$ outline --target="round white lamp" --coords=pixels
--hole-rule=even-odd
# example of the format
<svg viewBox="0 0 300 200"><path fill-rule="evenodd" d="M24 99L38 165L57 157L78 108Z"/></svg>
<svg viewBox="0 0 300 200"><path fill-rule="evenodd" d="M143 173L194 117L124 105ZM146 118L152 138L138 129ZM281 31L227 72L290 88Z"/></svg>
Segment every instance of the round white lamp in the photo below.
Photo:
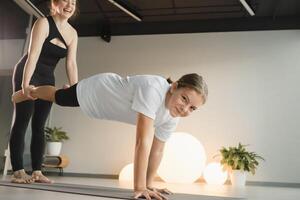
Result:
<svg viewBox="0 0 300 200"><path fill-rule="evenodd" d="M132 182L133 180L133 163L129 164L122 168L122 169L119 175L119 181L122 182L122 181L125 182Z"/></svg>
<svg viewBox="0 0 300 200"><path fill-rule="evenodd" d="M208 184L215 185L223 185L227 179L228 175L227 171L223 171L223 168L221 164L216 162L211 162L213 163L208 164L205 169L203 173L203 176L205 180Z"/></svg>
<svg viewBox="0 0 300 200"><path fill-rule="evenodd" d="M200 141L191 135L183 132L177 132L172 134L171 138L167 141L165 145L164 154L160 165L158 169L158 174L165 182L174 183L192 183L200 177L205 166L206 160L206 156L204 148Z"/></svg>

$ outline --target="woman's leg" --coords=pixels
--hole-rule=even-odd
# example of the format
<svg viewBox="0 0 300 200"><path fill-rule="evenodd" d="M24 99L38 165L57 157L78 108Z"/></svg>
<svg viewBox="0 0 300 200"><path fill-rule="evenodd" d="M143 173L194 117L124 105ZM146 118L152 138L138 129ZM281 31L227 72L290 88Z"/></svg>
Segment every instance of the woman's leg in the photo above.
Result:
<svg viewBox="0 0 300 200"><path fill-rule="evenodd" d="M23 166L23 157L25 142L24 143L25 138L26 130L32 114L34 109L34 107L33 102L29 101L24 102L20 103L14 105L14 115L13 117L10 138L10 153L12 168L14 172L13 173L12 180L10 181L17 183L29 183L33 182L33 179L28 175L26 173Z"/></svg>
<svg viewBox="0 0 300 200"><path fill-rule="evenodd" d="M14 104L14 110L12 120L9 145L10 149L11 166L12 164L13 173L11 181L17 183L32 183L33 181L32 177L27 174L24 169L23 162L23 158L25 143L25 136L28 125L34 109L34 105L33 101L24 101L26 102L18 103ZM14 70L12 81L13 85L13 90L14 92L21 89L22 78L23 72L23 67L27 58L23 56L23 58L16 66Z"/></svg>
<svg viewBox="0 0 300 200"><path fill-rule="evenodd" d="M42 174L41 169L43 158L45 147L45 141L44 130L45 124L51 109L52 103L52 102L42 100L38 99L39 100L34 101L34 112L32 118L32 131L31 144L30 148L31 152L32 167L33 171L32 176L35 181L35 182L48 183L52 183L52 181L50 180Z"/></svg>

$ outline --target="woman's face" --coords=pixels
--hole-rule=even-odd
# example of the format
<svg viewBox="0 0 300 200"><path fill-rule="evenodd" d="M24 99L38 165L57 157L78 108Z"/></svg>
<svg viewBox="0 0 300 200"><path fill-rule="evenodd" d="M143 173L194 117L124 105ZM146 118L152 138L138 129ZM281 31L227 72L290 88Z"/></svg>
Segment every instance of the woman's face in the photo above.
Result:
<svg viewBox="0 0 300 200"><path fill-rule="evenodd" d="M58 0L54 2L55 10L56 10L56 14L57 14L65 18L71 18L74 13L76 9L76 0Z"/></svg>
<svg viewBox="0 0 300 200"><path fill-rule="evenodd" d="M194 111L198 109L203 103L202 95L199 94L199 93L192 89L188 88L182 88L176 89L177 85L177 83L173 83L171 88L169 97L166 103L166 107L168 108L170 113L172 117L185 117L189 115Z"/></svg>

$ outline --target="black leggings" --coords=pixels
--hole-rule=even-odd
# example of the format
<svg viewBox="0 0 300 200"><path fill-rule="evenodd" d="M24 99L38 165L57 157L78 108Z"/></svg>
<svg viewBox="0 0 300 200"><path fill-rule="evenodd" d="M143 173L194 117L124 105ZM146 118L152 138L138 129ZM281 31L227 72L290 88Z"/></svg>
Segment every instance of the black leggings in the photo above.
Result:
<svg viewBox="0 0 300 200"><path fill-rule="evenodd" d="M13 172L24 168L23 163L23 156L25 144L25 138L26 130L31 118L31 124L32 134L30 146L31 157L32 167L33 170L41 170L45 146L44 127L52 106L52 102L41 100L37 100L33 101L25 101L14 105L14 111L11 128L10 143L9 142L10 151L10 155ZM44 72L40 65L37 65L36 71L43 72L48 76L41 76L40 77L38 73L34 73L30 82L30 84L37 86L46 85L54 85L55 81L52 71L46 71ZM17 91L21 89L23 70L27 57L25 55L17 64L14 71L13 78L13 91ZM54 68L48 67L49 69L54 70Z"/></svg>
<svg viewBox="0 0 300 200"><path fill-rule="evenodd" d="M25 136L27 127L31 118L31 121L32 134L30 148L31 154L32 170L41 170L45 146L44 127L46 121L51 109L52 102L42 100L38 100L32 101L26 101L19 103L15 105L14 115L12 124L10 141L11 161L13 171L24 169L23 162L23 156L25 144ZM58 105L75 107L79 106L76 93L76 89L77 83L71 87L66 89L60 89L56 91L55 96L55 100Z"/></svg>
<svg viewBox="0 0 300 200"><path fill-rule="evenodd" d="M26 101L19 103L15 105L14 115L12 124L10 142L11 162L13 171L24 169L23 164L23 157L25 142L24 142L26 130L31 117L31 122L32 134L30 148L31 153L32 169L35 170L41 170L41 168L45 146L44 129L45 123L51 109L52 103L47 101L39 100L34 101Z"/></svg>
<svg viewBox="0 0 300 200"><path fill-rule="evenodd" d="M74 85L66 89L60 89L56 91L55 96L55 103L61 106L74 107L78 107L79 105L77 97L77 91L76 93L77 84Z"/></svg>

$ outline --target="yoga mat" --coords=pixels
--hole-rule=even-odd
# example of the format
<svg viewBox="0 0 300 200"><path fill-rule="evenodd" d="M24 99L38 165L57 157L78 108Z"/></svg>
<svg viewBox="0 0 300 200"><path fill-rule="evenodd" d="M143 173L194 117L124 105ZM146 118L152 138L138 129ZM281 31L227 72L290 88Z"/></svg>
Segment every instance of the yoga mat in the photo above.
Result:
<svg viewBox="0 0 300 200"><path fill-rule="evenodd" d="M108 187L96 186L92 186L73 184L56 183L52 184L43 184L39 183L25 184L20 184L12 183L8 181L0 181L0 186L4 186L20 188L39 190L57 192L74 194L83 195L103 197L110 198L120 199L124 199L133 200L133 191L129 189L112 188ZM189 194L175 193L177 194L167 195L170 200L238 200L243 198L226 197L222 197L202 195L193 195Z"/></svg>

